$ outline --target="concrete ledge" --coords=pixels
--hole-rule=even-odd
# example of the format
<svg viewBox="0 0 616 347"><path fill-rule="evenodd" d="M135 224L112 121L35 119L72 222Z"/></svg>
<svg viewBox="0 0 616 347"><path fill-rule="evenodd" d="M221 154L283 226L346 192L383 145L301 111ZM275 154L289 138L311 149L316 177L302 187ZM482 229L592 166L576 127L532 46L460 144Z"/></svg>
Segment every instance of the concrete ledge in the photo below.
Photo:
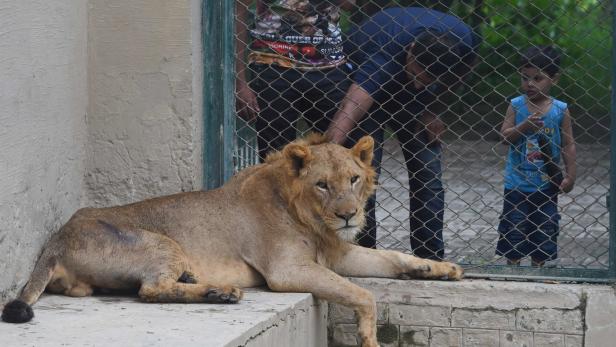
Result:
<svg viewBox="0 0 616 347"><path fill-rule="evenodd" d="M261 290L250 290L245 293L245 299L237 305L193 304L146 304L133 297L101 296L79 298L51 295L44 295L34 306L35 318L29 323L17 325L0 322L1 346L188 346L229 347L245 346L250 347L284 346L321 347L327 344L326 325L327 309L325 304L321 305L308 293L274 293Z"/></svg>

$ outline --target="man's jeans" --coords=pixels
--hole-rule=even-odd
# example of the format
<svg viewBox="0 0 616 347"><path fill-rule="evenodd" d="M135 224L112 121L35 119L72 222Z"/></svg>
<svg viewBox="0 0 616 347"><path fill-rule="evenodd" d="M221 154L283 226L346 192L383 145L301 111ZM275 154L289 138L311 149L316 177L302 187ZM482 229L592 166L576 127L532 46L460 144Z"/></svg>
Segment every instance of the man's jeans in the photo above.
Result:
<svg viewBox="0 0 616 347"><path fill-rule="evenodd" d="M440 260L444 258L444 244L442 235L444 206L444 191L441 178L441 160L442 156L440 144L427 144L427 135L422 126L418 126L413 116L407 114L385 115L383 111L363 119L359 124L359 128L353 131L348 145L352 145L363 136L369 134L375 139L375 148L373 164L377 171L377 178L380 173L383 150L384 132L385 127L389 127L397 138L401 146L408 172L410 201L409 207L410 217L410 243L414 254L419 257ZM366 206L367 216L366 225L357 238L359 244L365 247L376 248L376 222L375 213L376 195L370 198Z"/></svg>

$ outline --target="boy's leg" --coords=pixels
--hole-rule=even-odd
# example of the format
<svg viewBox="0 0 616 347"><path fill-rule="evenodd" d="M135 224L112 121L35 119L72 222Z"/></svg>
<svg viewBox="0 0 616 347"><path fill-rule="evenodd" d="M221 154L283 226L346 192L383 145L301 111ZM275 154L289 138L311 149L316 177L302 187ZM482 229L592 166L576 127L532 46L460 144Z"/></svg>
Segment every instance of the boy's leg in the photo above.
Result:
<svg viewBox="0 0 616 347"><path fill-rule="evenodd" d="M499 237L495 254L504 256L507 260L508 265L519 265L521 258L527 255L527 245L526 234L528 210L527 194L514 190L505 189L504 196L503 209L498 227Z"/></svg>
<svg viewBox="0 0 616 347"><path fill-rule="evenodd" d="M534 209L529 221L533 228L529 236L529 243L534 247L530 255L535 266L542 266L547 260L553 260L557 258L557 238L559 231L559 222L560 216L558 213L557 192L552 189L545 191L541 191L534 193L530 199L530 203Z"/></svg>
<svg viewBox="0 0 616 347"><path fill-rule="evenodd" d="M257 139L260 162L262 162L270 151L278 150L296 138L295 123L299 117L301 111L293 107L293 102L301 98L301 94L293 84L302 78L301 72L290 69L285 69L259 65L250 68L254 71L255 76L249 85L256 94L260 110L256 120Z"/></svg>
<svg viewBox="0 0 616 347"><path fill-rule="evenodd" d="M377 111L376 111L360 121L357 128L353 130L345 146L350 147L356 143L360 138L366 135L371 135L375 141L374 150L374 154L372 164L376 171L376 175L375 180L378 180L381 171L382 147L384 139L384 130L381 126L383 117L387 116ZM375 212L376 204L376 192L368 200L365 207L366 215L366 223L363 229L356 236L357 244L367 248L376 248L377 225Z"/></svg>
<svg viewBox="0 0 616 347"><path fill-rule="evenodd" d="M411 246L415 255L422 258L440 260L444 259L444 245L442 233L443 229L444 201L444 191L441 178L441 144L426 145L427 141L424 134L415 132L415 122L411 121L405 124L395 120L392 128L397 129L396 135L401 145L405 159L409 177ZM401 117L408 120L413 118Z"/></svg>

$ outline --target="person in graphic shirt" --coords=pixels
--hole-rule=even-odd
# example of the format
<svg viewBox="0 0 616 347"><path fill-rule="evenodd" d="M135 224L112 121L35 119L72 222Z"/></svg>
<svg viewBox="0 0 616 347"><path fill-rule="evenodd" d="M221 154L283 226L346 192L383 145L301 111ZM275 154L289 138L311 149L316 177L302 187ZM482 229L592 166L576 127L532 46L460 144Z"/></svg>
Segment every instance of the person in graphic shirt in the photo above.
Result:
<svg viewBox="0 0 616 347"><path fill-rule="evenodd" d="M557 200L559 192L570 192L573 188L576 177L576 150L572 130L572 122L567 104L550 96L550 89L559 80L560 56L556 48L549 46L536 46L527 49L522 55L520 68L521 80L521 88L524 94L512 99L507 111L501 131L504 143L509 144L510 148L506 162L504 182L504 204L500 222L498 227L499 237L495 254L504 256L510 265L519 265L522 258L530 256L532 266L543 266L545 262L557 258L557 237L559 230L559 218ZM558 165L561 155L566 169L563 175Z"/></svg>
<svg viewBox="0 0 616 347"><path fill-rule="evenodd" d="M256 120L255 126L257 134L259 156L262 161L269 151L279 149L296 138L298 120L303 117L311 129L323 133L327 128L348 87L348 68L342 46L343 40L339 22L341 9L353 10L355 0L255 0L255 10L254 27L249 29L246 23L250 23L248 8L254 0L239 0L236 4L236 74L236 107L239 114L244 120L251 121ZM253 79L247 80L247 72L251 73ZM247 64L243 61L247 52Z"/></svg>
<svg viewBox="0 0 616 347"><path fill-rule="evenodd" d="M367 133L375 138L375 150L373 164L380 174L380 168L385 128L389 128L400 143L408 173L410 202L409 211L411 247L415 256L439 260L444 258L444 243L442 235L444 204L444 192L441 180L441 148L438 138L445 128L438 116L441 110L438 97L449 89L453 90L471 70L476 62L476 50L481 40L462 20L452 15L426 8L409 7L386 9L365 20L358 28L351 30L345 44L352 64L357 66L352 75L353 81L327 133L331 140L349 147ZM376 248L375 196L366 205L367 215L366 227L357 237L358 244L367 247Z"/></svg>

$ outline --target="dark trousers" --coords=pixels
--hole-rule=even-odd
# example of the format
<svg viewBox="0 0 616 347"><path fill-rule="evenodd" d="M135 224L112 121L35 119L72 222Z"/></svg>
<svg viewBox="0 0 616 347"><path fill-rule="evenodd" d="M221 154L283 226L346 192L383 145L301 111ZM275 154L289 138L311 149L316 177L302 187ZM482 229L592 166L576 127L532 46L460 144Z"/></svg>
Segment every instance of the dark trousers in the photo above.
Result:
<svg viewBox="0 0 616 347"><path fill-rule="evenodd" d="M527 192L505 189L503 209L498 229L500 235L497 245L496 254L504 256L508 259L516 260L528 256L537 261L553 260L557 258L557 239L559 231L558 196L558 191L551 188L545 191Z"/></svg>
<svg viewBox="0 0 616 347"><path fill-rule="evenodd" d="M301 117L307 122L310 129L321 133L326 131L336 111L348 88L349 83L345 66L322 70L307 71L264 65L250 65L254 77L251 81L250 86L257 95L260 112L257 118L256 125L258 140L259 157L262 162L269 151L281 149L285 145L297 138L297 122Z"/></svg>
<svg viewBox="0 0 616 347"><path fill-rule="evenodd" d="M358 127L350 136L349 147L365 135L371 135L375 141L375 148L373 164L380 175L385 127L389 128L397 138L401 146L408 173L410 201L409 209L410 215L410 242L414 255L424 258L440 260L444 258L444 244L442 235L444 207L444 191L441 178L441 144L427 144L427 135L422 127L418 126L412 114L401 112L394 113L377 110L361 121ZM367 216L366 225L357 238L358 244L372 248L376 248L376 220L375 216L376 196L372 196L366 206Z"/></svg>

